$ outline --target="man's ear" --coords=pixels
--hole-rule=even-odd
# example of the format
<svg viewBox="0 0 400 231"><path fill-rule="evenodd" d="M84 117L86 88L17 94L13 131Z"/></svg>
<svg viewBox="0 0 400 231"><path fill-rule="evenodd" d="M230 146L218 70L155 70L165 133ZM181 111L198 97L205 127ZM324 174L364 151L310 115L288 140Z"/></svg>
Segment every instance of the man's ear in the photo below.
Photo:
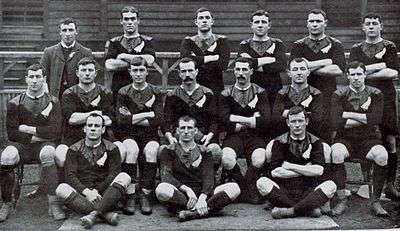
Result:
<svg viewBox="0 0 400 231"><path fill-rule="evenodd" d="M104 124L102 127L102 134L104 134L106 129L106 126Z"/></svg>
<svg viewBox="0 0 400 231"><path fill-rule="evenodd" d="M310 120L309 117L306 117L306 125L308 125Z"/></svg>
<svg viewBox="0 0 400 231"><path fill-rule="evenodd" d="M287 126L290 127L289 123L289 119L287 117L286 122Z"/></svg>

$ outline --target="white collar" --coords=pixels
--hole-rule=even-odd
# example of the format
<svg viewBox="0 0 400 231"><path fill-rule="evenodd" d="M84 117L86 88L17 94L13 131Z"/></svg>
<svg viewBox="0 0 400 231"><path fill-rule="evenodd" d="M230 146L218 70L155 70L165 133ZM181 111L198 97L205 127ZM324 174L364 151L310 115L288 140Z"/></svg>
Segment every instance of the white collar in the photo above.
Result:
<svg viewBox="0 0 400 231"><path fill-rule="evenodd" d="M66 49L73 48L75 45L76 41L72 41L74 42L69 46L67 46L62 40L61 42L61 46Z"/></svg>
<svg viewBox="0 0 400 231"><path fill-rule="evenodd" d="M361 92L365 89L365 84L362 89L358 91L355 89L350 85L349 84L349 88L354 92L357 93L357 94Z"/></svg>
<svg viewBox="0 0 400 231"><path fill-rule="evenodd" d="M32 99L37 99L43 96L45 94L44 90L39 96L31 96L33 95L29 94L29 91L26 91L26 96L27 96Z"/></svg>
<svg viewBox="0 0 400 231"><path fill-rule="evenodd" d="M148 84L146 81L144 85L142 88L137 88L132 82L131 86L132 84L132 88L134 88L136 90L140 90L140 91L145 89L148 85Z"/></svg>
<svg viewBox="0 0 400 231"><path fill-rule="evenodd" d="M292 140L294 140L299 141L304 140L306 136L304 135L303 137L297 138L299 137L295 137L291 135L290 136Z"/></svg>
<svg viewBox="0 0 400 231"><path fill-rule="evenodd" d="M313 41L320 41L326 38L327 37L326 34L322 34L324 35L320 38L316 39L312 38L309 34L309 39Z"/></svg>
<svg viewBox="0 0 400 231"><path fill-rule="evenodd" d="M85 140L85 145L90 148L96 148L100 146L101 142L101 139L98 143L92 146L89 146L86 142Z"/></svg>
<svg viewBox="0 0 400 231"><path fill-rule="evenodd" d="M200 86L197 82L193 90L191 91L187 91L183 86L183 84L180 86L190 97Z"/></svg>
<svg viewBox="0 0 400 231"><path fill-rule="evenodd" d="M236 84L238 83L235 83L234 87L238 89L239 90L244 91L248 90L251 86L251 82L247 87L243 88L240 87Z"/></svg>
<svg viewBox="0 0 400 231"><path fill-rule="evenodd" d="M260 39L260 38L254 35L253 36L252 40L255 41L265 42L271 39L269 38L271 37L267 36L265 37Z"/></svg>
<svg viewBox="0 0 400 231"><path fill-rule="evenodd" d="M86 90L82 88L80 83L78 83L79 88L87 93L88 92L92 91L96 86L96 85L94 82L91 88L90 89L86 91Z"/></svg>
<svg viewBox="0 0 400 231"><path fill-rule="evenodd" d="M368 44L376 44L384 40L383 39L381 36L377 41L371 42L366 41L368 40L364 41Z"/></svg>
<svg viewBox="0 0 400 231"><path fill-rule="evenodd" d="M132 35L129 36L125 34L122 36L127 39L137 38L141 35L139 33Z"/></svg>

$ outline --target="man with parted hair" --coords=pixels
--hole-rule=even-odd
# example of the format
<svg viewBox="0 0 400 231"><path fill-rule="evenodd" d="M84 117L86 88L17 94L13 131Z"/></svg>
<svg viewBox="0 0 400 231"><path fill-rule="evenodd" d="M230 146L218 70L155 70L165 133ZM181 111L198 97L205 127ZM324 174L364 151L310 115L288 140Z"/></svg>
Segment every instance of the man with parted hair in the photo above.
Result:
<svg viewBox="0 0 400 231"><path fill-rule="evenodd" d="M195 142L195 135L198 131L195 119L189 116L184 116L178 119L178 126L177 130L178 136L178 142L170 145L162 150L160 156L161 168L160 170L161 182L156 189L156 195L159 201L166 206L169 213L178 213L178 217L180 221L184 221L204 217L211 213L215 213L234 201L240 195L240 189L237 183L232 182L223 184L216 187L214 185L214 174L213 161L211 152L206 150L204 146L200 145Z"/></svg>
<svg viewBox="0 0 400 231"><path fill-rule="evenodd" d="M286 121L289 131L278 137L274 141L271 152L271 178L263 177L257 180L257 187L258 191L262 196L267 198L274 207L271 212L272 217L276 219L300 216L309 216L318 217L322 215L320 207L322 206L333 197L336 191L336 184L330 180L319 182L318 178L323 174L324 168L324 158L322 142L315 136L307 132L307 127L309 120L306 110L301 106L294 106L289 109Z"/></svg>
<svg viewBox="0 0 400 231"><path fill-rule="evenodd" d="M382 91L384 105L382 123L380 127L384 144L389 153L387 180L387 186L385 192L386 196L393 198L393 183L395 179L397 162L398 156L396 146L396 137L399 133L398 130L396 112L396 93L393 81L398 77L399 65L399 60L397 56L398 50L393 42L382 38L383 25L380 15L373 13L368 13L363 16L362 29L365 34L365 41L356 44L351 48L350 53L349 61L359 61L364 63L367 69L366 84L377 88Z"/></svg>
<svg viewBox="0 0 400 231"><path fill-rule="evenodd" d="M388 214L381 205L379 201L386 176L386 167L388 160L388 155L387 151L382 145L379 128L382 121L383 107L383 96L379 89L365 85L365 81L367 74L366 66L362 63L357 61L353 61L346 66L346 74L350 84L343 88L336 90L332 96L331 123L332 131L334 131L334 142L330 149L332 149L331 160L333 173L332 178L337 185L337 193L339 202L332 210L332 215L339 215L344 213L347 207L347 199L345 193L346 170L344 164L345 159L351 156L365 160L371 163L373 167L373 193L370 198L371 208L376 216L388 216Z"/></svg>
<svg viewBox="0 0 400 231"><path fill-rule="evenodd" d="M76 37L78 34L78 26L75 20L71 18L64 18L59 23L59 33L61 40L58 44L45 48L40 62L44 68L44 73L47 78L47 82L48 92L52 95L60 99L64 91L70 87L78 83L78 80L76 74L77 63L84 57L92 56L92 51L88 48L85 47L76 41Z"/></svg>
<svg viewBox="0 0 400 231"><path fill-rule="evenodd" d="M219 94L224 89L223 76L223 71L227 68L230 56L230 49L228 40L226 36L213 33L212 29L214 22L213 16L210 10L204 7L200 7L196 12L194 22L197 27L197 35L184 37L180 49L181 57L190 57L195 60L198 65L198 83L212 90L215 94Z"/></svg>
<svg viewBox="0 0 400 231"><path fill-rule="evenodd" d="M263 88L267 91L270 104L272 109L277 93L282 87L282 83L280 73L284 71L286 66L286 57L284 43L279 39L269 37L268 32L271 27L271 19L269 13L264 10L258 10L253 13L251 19L251 28L253 32L252 38L244 40L240 43L239 52L239 56L251 58L254 64L254 72L252 76L252 82Z"/></svg>
<svg viewBox="0 0 400 231"><path fill-rule="evenodd" d="M58 180L57 165L63 165L64 156L56 155L55 148L60 135L61 113L60 104L57 98L45 91L46 76L44 74L44 68L39 64L33 64L27 68L25 79L28 88L25 92L10 100L7 106L7 119L6 123L8 138L10 142L6 148L0 152L0 168L2 196L4 201L3 205L0 211L0 221L4 221L10 212L11 206L12 190L14 183L14 176L13 169L19 162L24 163L36 160L40 160L41 166L41 176L48 199L49 207L49 214L56 220L60 220L65 219L65 215L60 206L60 202L56 196L55 191L58 184Z"/></svg>
<svg viewBox="0 0 400 231"><path fill-rule="evenodd" d="M57 196L63 200L65 205L72 210L78 213L85 214L80 220L82 225L86 230L91 228L99 217L107 223L116 226L118 223L118 214L112 211L115 209L117 204L125 194L127 189L131 182L131 178L128 174L120 172L121 168L121 155L117 146L102 137L105 131L105 119L100 115L96 113L92 113L87 118L84 128L85 138L70 146L66 158L65 164L66 182L58 185L56 189Z"/></svg>

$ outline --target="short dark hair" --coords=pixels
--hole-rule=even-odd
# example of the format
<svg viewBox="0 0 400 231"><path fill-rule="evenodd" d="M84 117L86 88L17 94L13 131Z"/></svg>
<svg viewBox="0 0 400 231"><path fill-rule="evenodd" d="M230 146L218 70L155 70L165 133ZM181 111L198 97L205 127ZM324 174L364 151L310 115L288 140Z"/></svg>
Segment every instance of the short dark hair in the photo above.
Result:
<svg viewBox="0 0 400 231"><path fill-rule="evenodd" d="M239 57L234 60L233 65L234 65L238 62L248 63L250 68L254 69L253 63L251 59L246 57Z"/></svg>
<svg viewBox="0 0 400 231"><path fill-rule="evenodd" d="M181 59L180 59L178 63L178 69L180 69L180 64L182 63L186 63L193 62L196 69L198 68L197 63L195 60L189 57L185 57Z"/></svg>
<svg viewBox="0 0 400 231"><path fill-rule="evenodd" d="M291 59L288 63L288 67L287 65L288 70L290 70L290 65L295 62L296 63L300 63L305 62L307 66L308 69L309 67L306 59L302 57L298 57L296 58Z"/></svg>
<svg viewBox="0 0 400 231"><path fill-rule="evenodd" d="M381 16L377 13L373 12L369 12L365 14L362 19L362 23L364 23L366 18L374 19L378 19L378 20L381 24Z"/></svg>
<svg viewBox="0 0 400 231"><path fill-rule="evenodd" d="M308 114L303 106L297 105L295 106L294 106L289 109L287 118L289 118L290 115L295 115L301 113L303 113L307 119L308 115Z"/></svg>
<svg viewBox="0 0 400 231"><path fill-rule="evenodd" d="M194 125L196 128L197 122L197 120L195 118L188 115L183 115L185 116L182 116L178 119L177 124L178 122L177 127L179 127L179 122L182 121L186 122L193 121L194 121Z"/></svg>
<svg viewBox="0 0 400 231"><path fill-rule="evenodd" d="M210 12L211 17L213 18L212 12L206 7L200 7L200 8L196 10L195 14L195 18L197 18L197 15L202 12Z"/></svg>
<svg viewBox="0 0 400 231"><path fill-rule="evenodd" d="M308 14L308 15L313 14L322 14L325 20L327 19L327 15L326 15L325 11L324 11L321 9L313 9L309 11Z"/></svg>
<svg viewBox="0 0 400 231"><path fill-rule="evenodd" d="M138 9L132 6L126 6L122 8L120 12L121 18L123 18L123 13L129 13L127 12L136 13L138 19L139 17L139 13Z"/></svg>
<svg viewBox="0 0 400 231"><path fill-rule="evenodd" d="M130 66L142 66L142 65L146 67L146 68L148 67L148 63L145 58L139 56L134 58L130 61ZM130 70L130 67L129 68Z"/></svg>
<svg viewBox="0 0 400 231"><path fill-rule="evenodd" d="M80 60L79 61L76 68L78 69L76 70L79 70L79 66L83 65L94 64L96 69L97 69L97 63L94 58L90 57L85 57Z"/></svg>
<svg viewBox="0 0 400 231"><path fill-rule="evenodd" d="M30 65L26 70L26 74L28 74L28 71L35 71L42 70L43 76L45 75L44 71L44 67L39 63L37 63Z"/></svg>
<svg viewBox="0 0 400 231"><path fill-rule="evenodd" d="M102 127L106 126L105 125L105 120L102 115L100 115L96 113L93 113L89 114L89 115L86 119L85 125L86 125L88 118L93 117L100 117L102 120Z"/></svg>
<svg viewBox="0 0 400 231"><path fill-rule="evenodd" d="M349 73L349 69L355 69L359 67L361 67L363 70L365 74L366 70L366 66L361 62L357 61L353 61L349 63L348 63L345 70L346 73Z"/></svg>
<svg viewBox="0 0 400 231"><path fill-rule="evenodd" d="M260 9L262 10L258 10L252 13L252 15L250 19L250 21L253 21L254 16L265 16L269 18L270 17L268 12L264 10Z"/></svg>
<svg viewBox="0 0 400 231"><path fill-rule="evenodd" d="M59 21L59 27L61 30L61 25L67 25L72 23L74 24L76 29L77 29L77 24L75 19L68 17L69 18L64 18Z"/></svg>

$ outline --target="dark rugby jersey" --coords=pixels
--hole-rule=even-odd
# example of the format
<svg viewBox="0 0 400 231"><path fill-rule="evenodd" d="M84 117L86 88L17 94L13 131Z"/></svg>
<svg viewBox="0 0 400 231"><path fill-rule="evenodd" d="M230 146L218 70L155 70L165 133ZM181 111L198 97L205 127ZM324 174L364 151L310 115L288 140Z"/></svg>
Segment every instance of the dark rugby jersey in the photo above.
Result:
<svg viewBox="0 0 400 231"><path fill-rule="evenodd" d="M235 133L236 123L230 122L229 118L231 114L248 117L255 115L255 113L260 115L256 119L256 128L248 128L247 130L257 132L265 132L265 130L269 128L269 126L271 119L271 111L270 106L268 100L267 92L262 88L257 85L252 83L248 89L243 91L238 89L233 85L221 92L218 105L219 105L220 118L225 126L225 130L229 133Z"/></svg>
<svg viewBox="0 0 400 231"><path fill-rule="evenodd" d="M132 84L129 84L118 91L116 114L117 119L118 123L118 131L124 135L122 136L147 137L153 137L157 136L158 126L163 125L162 104L162 97L160 89L154 85L148 84L144 89L140 90L134 88ZM149 121L150 126L146 126L132 125L132 115L136 114L153 111L156 117L146 119ZM131 114L131 115L123 115L118 111L122 108L127 109Z"/></svg>
<svg viewBox="0 0 400 231"><path fill-rule="evenodd" d="M171 132L173 135L173 132L177 126L178 119L182 116L188 115L196 119L198 128L203 129L202 132L211 132L215 135L217 132L216 98L211 90L199 84L190 96L181 86L176 87L173 91L168 94L166 98L164 113L165 119L165 132Z"/></svg>
<svg viewBox="0 0 400 231"><path fill-rule="evenodd" d="M290 61L294 58L299 58L303 57L310 61L325 59L331 59L333 63L337 65L343 72L346 64L344 53L344 47L340 41L332 37L328 36L320 40L314 41L308 37L295 41L291 50ZM314 87L325 93L325 91L329 92L333 92L336 88L336 77L327 77L321 76L311 73L308 79L308 83Z"/></svg>
<svg viewBox="0 0 400 231"><path fill-rule="evenodd" d="M274 141L271 152L272 154L270 166L272 170L276 168L281 167L284 161L294 164L305 165L309 163L317 165L324 166L324 160L323 147L321 141L316 137L309 133L307 133L304 140L293 140L288 132L282 135L274 139ZM298 191L299 195L307 189L314 189L318 184L318 177L298 176L300 177L286 178L288 179L280 178L272 178L277 183L283 186L292 193Z"/></svg>
<svg viewBox="0 0 400 231"><path fill-rule="evenodd" d="M206 152L203 148L197 145L188 152L185 152L179 144L167 147L162 150L160 164L161 166L160 171L161 181L172 184L179 189L183 184L193 189L195 193L198 192L203 193L210 196L214 187L214 172L212 156L211 152Z"/></svg>
<svg viewBox="0 0 400 231"><path fill-rule="evenodd" d="M239 51L239 55L246 57L247 55L251 57L254 67L254 73L251 78L253 83L257 84L262 87L268 91L271 89L278 90L282 87L282 81L280 77L280 72L285 71L287 61L285 52L285 48L282 41L275 38L271 38L266 41L255 41L251 39L243 40L240 44ZM258 68L258 59L263 57L272 57L276 59L276 61L272 63L264 65Z"/></svg>
<svg viewBox="0 0 400 231"><path fill-rule="evenodd" d="M197 63L199 72L197 77L198 83L211 89L215 94L219 94L224 88L223 79L223 71L227 68L230 56L230 49L228 40L225 36L213 34L210 38L203 43L198 35L187 37L182 41L180 49L181 57L190 57L194 59ZM204 56L208 55L219 55L219 59L216 61L204 63Z"/></svg>
<svg viewBox="0 0 400 231"><path fill-rule="evenodd" d="M112 101L113 103L112 94L110 91L105 89L103 86L96 84L95 88L88 92L86 92L81 88L77 85L72 86L63 93L62 100L62 110L64 122L63 125L64 126L63 133L63 142L70 145L76 142L85 137L83 130L84 124L78 125L73 125L69 124L69 120L72 114L77 112L84 113L96 110L102 111L103 114L109 116L113 120L112 112L113 108Z"/></svg>
<svg viewBox="0 0 400 231"><path fill-rule="evenodd" d="M315 135L319 135L320 126L323 118L323 112L322 95L320 91L312 86L308 86L298 92L294 88L290 86L284 86L278 93L273 109L272 114L272 119L274 127L282 133L288 130L286 122L286 118L282 117L283 110L289 110L291 107L300 105L300 106L304 107L309 114L311 118L309 126L309 131Z"/></svg>
<svg viewBox="0 0 400 231"><path fill-rule="evenodd" d="M125 53L133 55L141 55L146 54L151 55L155 58L155 50L153 46L153 38L145 35L139 35L139 37L135 38L128 39L123 36L118 36L111 39L106 42L105 49L105 60L110 59L116 59L119 54ZM127 85L131 82L131 78L127 69L122 71L118 71L114 73L113 81L112 86L112 91L116 94L120 88Z"/></svg>
<svg viewBox="0 0 400 231"><path fill-rule="evenodd" d="M85 144L85 140L83 139L72 145L68 150L65 163L65 172L66 182L80 193L86 188L92 189L96 189L99 193L103 193L107 187L109 187L112 182L121 170L121 159L118 147L112 143L104 139L101 142L97 147L90 147Z"/></svg>
<svg viewBox="0 0 400 231"><path fill-rule="evenodd" d="M23 93L10 100L7 106L7 119L6 124L8 137L10 141L26 144L31 143L32 135L18 131L19 126L24 124L30 126L36 127L37 137L51 141L57 141L59 138L61 129L61 110L59 102L57 98L46 93L39 97L35 98L30 97L25 93Z"/></svg>
<svg viewBox="0 0 400 231"><path fill-rule="evenodd" d="M347 137L368 138L376 138L377 126L381 123L383 111L383 97L381 91L376 88L365 85L365 89L357 93L348 86L336 90L333 94L331 103L332 107L331 112L331 123L332 131L338 131L337 138L345 136ZM367 120L367 124L352 128L345 129L344 127L347 120L342 118L343 112L354 112L366 114Z"/></svg>

